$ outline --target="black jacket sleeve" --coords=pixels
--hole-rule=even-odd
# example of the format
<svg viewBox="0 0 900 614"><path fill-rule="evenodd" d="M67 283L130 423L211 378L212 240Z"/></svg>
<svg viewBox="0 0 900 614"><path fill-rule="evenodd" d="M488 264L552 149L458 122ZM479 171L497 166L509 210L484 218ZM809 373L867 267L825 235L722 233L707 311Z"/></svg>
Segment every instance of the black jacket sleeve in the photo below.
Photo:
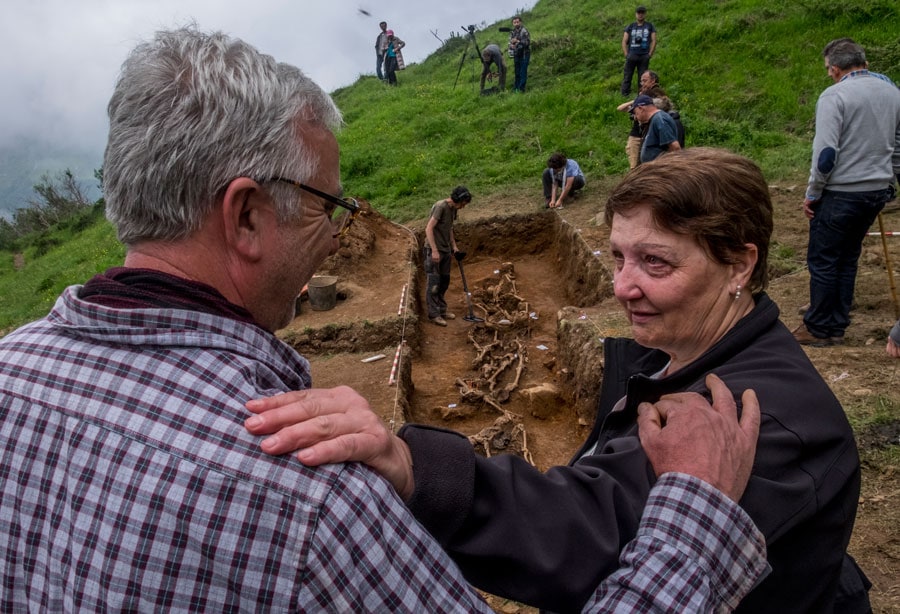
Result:
<svg viewBox="0 0 900 614"><path fill-rule="evenodd" d="M504 455L487 459L476 455L466 437L430 427L406 426L399 433L412 449L416 488L409 508L459 564L468 580L483 590L557 612L578 612L602 579L616 569L619 550L635 535L646 499L655 478L636 436L615 439L600 455L592 455L570 467L558 467L542 473L519 457Z"/></svg>

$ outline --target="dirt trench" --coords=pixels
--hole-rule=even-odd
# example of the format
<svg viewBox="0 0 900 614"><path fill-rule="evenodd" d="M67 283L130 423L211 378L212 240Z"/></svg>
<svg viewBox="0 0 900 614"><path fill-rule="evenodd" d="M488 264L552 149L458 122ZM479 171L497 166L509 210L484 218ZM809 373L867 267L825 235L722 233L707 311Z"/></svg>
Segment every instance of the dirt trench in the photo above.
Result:
<svg viewBox="0 0 900 614"><path fill-rule="evenodd" d="M468 252L462 264L472 299L472 313L485 322L467 322L468 307L458 267L453 268L446 298L454 318L444 328L427 321L422 292L424 277L420 263L421 230L398 228L367 206L364 216L318 273L338 277L336 307L327 311L313 311L308 301L300 300L300 314L280 336L311 360L315 386L351 385L369 399L374 409L395 429L410 421L452 428L469 435L482 454L518 453L543 468L566 462L586 435L594 411L602 367L601 332L582 310L611 295L611 279L604 265L573 225L550 211L502 216L455 224L456 241Z"/></svg>

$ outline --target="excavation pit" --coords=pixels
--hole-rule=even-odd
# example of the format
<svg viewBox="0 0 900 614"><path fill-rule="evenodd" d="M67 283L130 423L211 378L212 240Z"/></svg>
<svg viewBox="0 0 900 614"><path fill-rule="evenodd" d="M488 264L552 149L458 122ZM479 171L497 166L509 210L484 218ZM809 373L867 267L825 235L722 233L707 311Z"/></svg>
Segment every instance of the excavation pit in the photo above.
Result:
<svg viewBox="0 0 900 614"><path fill-rule="evenodd" d="M484 455L511 453L521 455L542 469L566 462L586 435L593 416L602 370L602 336L625 333L623 321L599 324L591 309L611 296L611 279L600 253L583 240L580 229L550 211L458 221L455 226L456 241L468 254L463 263L473 302L473 314L485 322L466 322L468 309L458 268L454 265L446 298L453 318L445 328L431 324L424 311L424 277L420 257L423 232L395 225L365 205L364 213L317 275L338 276L335 307L324 313L304 308L280 336L310 360L316 388L348 384L367 398L375 411L395 430L408 421L454 429L469 436L477 450Z"/></svg>

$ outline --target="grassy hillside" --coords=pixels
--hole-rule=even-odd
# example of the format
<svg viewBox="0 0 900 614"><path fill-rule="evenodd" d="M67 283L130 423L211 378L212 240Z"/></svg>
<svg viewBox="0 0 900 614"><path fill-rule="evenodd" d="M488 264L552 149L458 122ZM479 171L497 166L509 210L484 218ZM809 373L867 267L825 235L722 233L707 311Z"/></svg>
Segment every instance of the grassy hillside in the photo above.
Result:
<svg viewBox="0 0 900 614"><path fill-rule="evenodd" d="M551 151L560 149L579 161L589 176L623 173L628 168L622 148L629 126L626 114L617 112L623 60L620 48L623 26L633 19L632 7L613 0L543 0L522 17L534 40L527 94L478 97L479 65L470 46L457 87L452 88L467 39L456 37L424 62L399 74L400 87L387 89L372 76L334 94L348 123L341 136L343 178L347 192L365 197L382 210L400 220L420 217L456 183L466 182L476 195L488 195L512 184L531 183L539 203L538 175ZM806 171L817 95L829 84L820 53L830 39L851 35L866 47L872 68L900 77L900 13L895 2L886 0L852 1L838 7L832 0L808 0L794 3L747 0L708 2L670 0L650 6L649 18L659 30L659 45L651 66L682 114L689 144L729 147L758 161L772 181ZM480 46L507 40L496 28L499 23L475 33Z"/></svg>
<svg viewBox="0 0 900 614"><path fill-rule="evenodd" d="M365 198L387 216L402 222L425 216L431 204L458 183L466 183L480 199L509 190L533 190L536 207L540 202L539 174L549 154L558 149L577 159L589 177L622 174L627 168L623 145L629 128L628 115L616 111L623 59L620 48L622 29L633 18L632 5L610 0L540 0L522 19L534 38L527 93L479 97L480 64L471 45L454 88L467 38L455 37L426 60L399 73L399 87L390 89L372 76L333 93L345 116L346 126L339 136L342 152L342 178L346 193ZM799 0L791 3L766 0L667 0L649 4L649 18L659 30L659 45L651 66L682 114L689 144L727 147L757 160L772 182L803 176L808 164L816 97L829 83L820 54L826 41L850 35L866 47L871 67L900 80L900 10L895 0ZM16 269L12 254L0 254L0 331L45 314L61 289L121 260L122 250L104 221L72 236L68 230L25 252L24 268ZM505 21L475 32L480 48L493 41L504 47L507 35L496 31Z"/></svg>
<svg viewBox="0 0 900 614"><path fill-rule="evenodd" d="M42 316L49 311L64 288L74 283L82 283L96 273L123 263L125 248L117 241L112 226L102 218L102 200L91 210L63 225L34 239L26 250L18 255L0 251L0 335L17 326Z"/></svg>

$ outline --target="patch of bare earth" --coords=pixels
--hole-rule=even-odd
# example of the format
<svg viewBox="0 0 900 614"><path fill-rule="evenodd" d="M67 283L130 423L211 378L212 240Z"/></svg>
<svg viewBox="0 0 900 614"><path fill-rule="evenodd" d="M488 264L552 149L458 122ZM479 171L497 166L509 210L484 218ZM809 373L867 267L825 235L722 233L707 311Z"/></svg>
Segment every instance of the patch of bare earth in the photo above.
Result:
<svg viewBox="0 0 900 614"><path fill-rule="evenodd" d="M594 184L560 211L543 210L534 194L513 194L474 203L462 211L455 230L460 247L469 253L463 264L473 304L473 314L486 322L466 322L468 307L458 269L454 268L447 299L455 318L442 328L429 323L423 308L424 280L419 262L424 221L404 227L393 225L369 207L342 243L341 251L327 261L319 273L338 276L336 307L327 311L313 311L304 299L299 315L280 335L311 360L315 386L351 385L368 398L372 406L394 430L409 420L438 425L466 433L483 454L516 453L528 458L541 469L566 462L589 432L602 371L601 338L628 335L628 327L611 292L606 249L607 230L598 220L610 181ZM900 392L899 361L889 359L883 350L887 333L896 316L880 237L870 237L865 242L857 284L853 322L842 347L808 348L807 353L842 402L856 430L863 463L862 495L850 550L873 583L871 596L874 612L900 612ZM773 279L768 292L781 307L783 320L791 329L801 321L797 311L808 299L808 275L804 267L808 225L800 210L803 181L793 186L772 186L776 215ZM491 596L493 609L510 614L536 610ZM883 215L886 231L900 232L900 214L888 209ZM900 237L886 239L893 269L900 260Z"/></svg>

